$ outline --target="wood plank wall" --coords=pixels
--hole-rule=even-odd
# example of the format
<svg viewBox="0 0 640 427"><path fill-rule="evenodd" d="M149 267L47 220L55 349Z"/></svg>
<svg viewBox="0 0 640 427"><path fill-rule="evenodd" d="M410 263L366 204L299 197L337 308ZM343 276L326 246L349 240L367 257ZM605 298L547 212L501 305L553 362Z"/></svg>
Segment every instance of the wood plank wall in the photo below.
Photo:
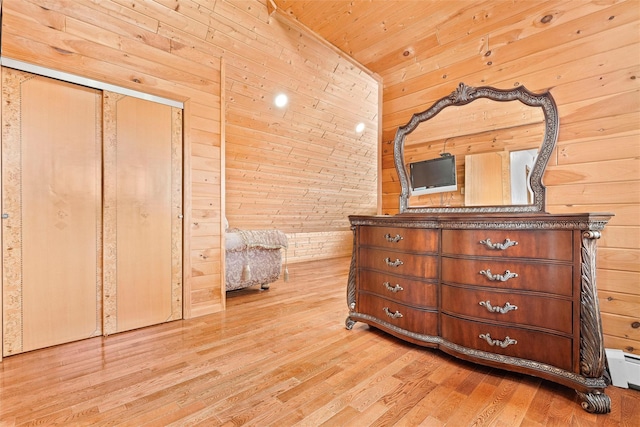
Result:
<svg viewBox="0 0 640 427"><path fill-rule="evenodd" d="M611 212L615 214L599 243L597 276L606 347L640 354L640 32L640 8L637 0L603 2L570 1L554 2L486 2L453 15L442 24L425 32L425 27L416 25L416 42L405 58L401 53L407 46L390 46L386 64L359 58L365 66L374 64L384 83L383 100L382 190L383 213L394 214L398 212L399 187L393 161L392 141L397 127L409 120L412 113L424 110L438 99L449 94L461 82L474 86L490 85L504 89L522 85L535 92L550 90L558 105L560 116L560 130L558 146L544 179L548 189L547 210L551 212Z"/></svg>
<svg viewBox="0 0 640 427"><path fill-rule="evenodd" d="M276 228L286 232L289 242L288 263L350 255L353 236L347 219L350 214L376 214L378 201L378 133L380 84L372 74L287 17L275 11L268 20L262 12L260 19L241 24L247 28L233 36L243 47L237 51L225 53L227 98L226 127L226 215L231 227L264 229ZM273 100L281 92L288 96L289 104L284 108L275 107ZM357 133L355 129L359 122L365 123L365 132ZM231 26L233 15L229 12L227 24Z"/></svg>
<svg viewBox="0 0 640 427"><path fill-rule="evenodd" d="M224 309L222 236L225 202L231 226L247 228L280 228L289 236L288 262L348 255L352 238L347 219L348 214L375 214L377 207L378 164L379 84L374 77L309 32L268 11L265 0L107 0L103 1L59 0L3 0L2 5L2 56L143 92L185 102L185 208L184 311L187 318ZM290 106L279 111L271 102L276 91L288 92ZM358 136L353 129L360 120L366 124L365 132Z"/></svg>

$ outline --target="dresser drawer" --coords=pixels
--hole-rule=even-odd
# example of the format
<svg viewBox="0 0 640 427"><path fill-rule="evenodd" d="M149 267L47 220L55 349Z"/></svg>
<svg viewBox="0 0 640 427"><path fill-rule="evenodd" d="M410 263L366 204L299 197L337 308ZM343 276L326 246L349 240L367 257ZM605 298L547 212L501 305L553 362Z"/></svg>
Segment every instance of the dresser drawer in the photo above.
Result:
<svg viewBox="0 0 640 427"><path fill-rule="evenodd" d="M441 324L442 338L465 347L482 351L541 362L569 371L573 371L572 339L548 333L532 331L526 329L497 326L492 324L465 320L449 316L445 314L441 316Z"/></svg>
<svg viewBox="0 0 640 427"><path fill-rule="evenodd" d="M359 267L373 269L394 274L409 276L427 279L433 279L437 278L437 257L424 255L410 254L381 249L365 248L359 248Z"/></svg>
<svg viewBox="0 0 640 427"><path fill-rule="evenodd" d="M573 257L573 232L565 230L546 230L524 231L496 230L442 230L442 254L459 254L481 256L504 257L519 257L571 261ZM497 248L493 249L487 245L505 245L504 249Z"/></svg>
<svg viewBox="0 0 640 427"><path fill-rule="evenodd" d="M358 292L356 310L357 312L370 315L380 320L391 324L401 329L415 333L434 336L438 334L438 316L437 312L431 311L426 311L414 308L374 295Z"/></svg>
<svg viewBox="0 0 640 427"><path fill-rule="evenodd" d="M427 252L438 252L438 231L433 229L396 228L390 227L362 226L359 230L360 245L397 249L402 251Z"/></svg>
<svg viewBox="0 0 640 427"><path fill-rule="evenodd" d="M476 289L463 288L443 285L442 290L442 311L450 313L492 321L506 322L519 325L543 328L571 335L573 331L573 303L569 300L533 295L529 295L512 292L507 293Z"/></svg>
<svg viewBox="0 0 640 427"><path fill-rule="evenodd" d="M497 259L462 259L443 257L441 261L442 265L442 281L446 283L453 283L469 285L484 286L503 289L527 290L566 296L573 296L573 266L566 264L536 263Z"/></svg>
<svg viewBox="0 0 640 427"><path fill-rule="evenodd" d="M416 306L435 309L437 306L437 289L436 284L431 283L427 283L398 276L366 270L361 270L359 274L358 289L376 294L398 302L402 302Z"/></svg>

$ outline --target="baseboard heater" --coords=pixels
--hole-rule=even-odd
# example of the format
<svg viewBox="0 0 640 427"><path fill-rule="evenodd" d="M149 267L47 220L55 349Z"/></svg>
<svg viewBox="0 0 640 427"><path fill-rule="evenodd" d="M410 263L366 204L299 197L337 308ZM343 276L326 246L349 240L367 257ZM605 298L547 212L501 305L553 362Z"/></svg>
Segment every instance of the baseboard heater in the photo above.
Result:
<svg viewBox="0 0 640 427"><path fill-rule="evenodd" d="M640 390L640 356L633 354L626 353L621 350L613 349L605 349L608 362L609 370L611 375L612 385L623 388L630 388Z"/></svg>

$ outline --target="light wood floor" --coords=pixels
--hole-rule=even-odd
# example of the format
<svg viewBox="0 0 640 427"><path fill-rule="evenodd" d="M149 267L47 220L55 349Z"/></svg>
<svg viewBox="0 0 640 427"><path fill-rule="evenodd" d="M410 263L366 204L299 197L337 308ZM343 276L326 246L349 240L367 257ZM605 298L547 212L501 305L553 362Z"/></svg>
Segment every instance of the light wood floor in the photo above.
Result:
<svg viewBox="0 0 640 427"><path fill-rule="evenodd" d="M290 281L277 281L268 292L253 288L229 294L227 312L69 344L6 358L0 365L0 426L27 425L117 425L292 426L472 426L640 426L640 392L612 387L607 389L612 401L612 414L595 416L582 411L573 390L534 378L469 364L437 351L409 345L358 322L351 332L345 329L348 258L290 265Z"/></svg>

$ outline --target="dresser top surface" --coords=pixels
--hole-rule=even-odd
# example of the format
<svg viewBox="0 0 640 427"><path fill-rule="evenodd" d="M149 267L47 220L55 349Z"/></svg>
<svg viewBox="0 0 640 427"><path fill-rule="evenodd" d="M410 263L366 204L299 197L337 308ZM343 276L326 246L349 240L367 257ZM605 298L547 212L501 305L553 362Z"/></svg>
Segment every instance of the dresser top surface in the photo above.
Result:
<svg viewBox="0 0 640 427"><path fill-rule="evenodd" d="M541 229L574 229L596 231L602 230L609 220L614 216L610 213L578 213L556 214L541 213L527 214L442 214L434 215L412 214L382 215L353 215L348 217L352 225L365 225L392 226L416 228L471 229L479 228L532 230Z"/></svg>

